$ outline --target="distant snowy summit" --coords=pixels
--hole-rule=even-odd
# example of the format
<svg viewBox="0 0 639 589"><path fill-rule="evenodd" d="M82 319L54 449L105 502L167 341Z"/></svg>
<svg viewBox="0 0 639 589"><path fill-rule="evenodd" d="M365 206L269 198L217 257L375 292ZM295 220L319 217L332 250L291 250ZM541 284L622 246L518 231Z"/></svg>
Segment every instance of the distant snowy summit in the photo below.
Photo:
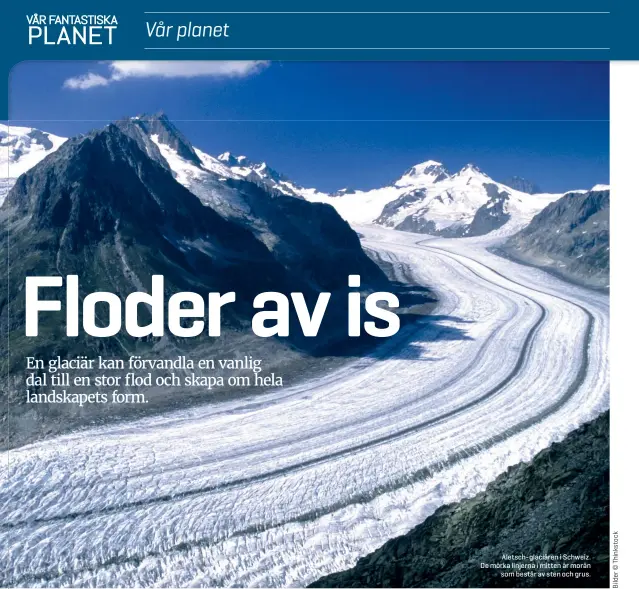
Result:
<svg viewBox="0 0 639 589"><path fill-rule="evenodd" d="M223 189L224 184L238 180L251 182L273 195L280 195L329 204L351 225L377 224L399 230L453 237L470 237L496 231L511 234L529 223L535 214L565 194L541 193L535 184L517 176L503 182L496 182L471 162L453 174L440 161L428 160L408 168L393 184L370 190L343 189L331 194L301 186L263 162L255 163L245 156L226 152L213 156L193 146L163 113L133 117L116 123L136 137L142 149L170 170L178 181L225 216L240 216L248 214L246 200L237 198L237 191ZM11 178L15 178L59 147L66 139L36 129L0 126L0 144L9 148L0 155L8 165Z"/></svg>
<svg viewBox="0 0 639 589"><path fill-rule="evenodd" d="M0 124L0 207L4 201L9 190L13 185L18 177L34 166L64 143L64 138L32 128Z"/></svg>
<svg viewBox="0 0 639 589"><path fill-rule="evenodd" d="M416 165L407 170L395 183L396 187L415 187L421 185L427 186L450 177L450 174L443 164L432 160L427 161Z"/></svg>
<svg viewBox="0 0 639 589"><path fill-rule="evenodd" d="M301 197L312 202L322 202L332 205L346 221L354 225L377 224L400 230L452 237L466 237L486 234L499 229L511 233L527 224L535 214L552 202L560 198L563 194L527 193L536 186L520 178L514 177L526 191L493 180L476 165L469 163L455 173L451 173L442 162L427 160L408 169L391 185L365 191L346 188L331 194L300 186L274 171L266 164L251 164L245 157L235 157L227 153L217 158L228 163L232 171L250 180L265 183L284 194Z"/></svg>
<svg viewBox="0 0 639 589"><path fill-rule="evenodd" d="M49 133L32 128L0 124L0 170L3 177L8 170L8 178L16 178L36 164L63 144L66 139Z"/></svg>
<svg viewBox="0 0 639 589"><path fill-rule="evenodd" d="M331 195L303 193L307 199L332 204L344 218L353 224L377 224L400 230L452 237L467 237L485 234L500 229L511 232L528 223L536 213L562 196L562 194L529 194L493 180L476 165L469 163L453 174L440 162L429 160L410 168L391 185L367 191L353 191Z"/></svg>

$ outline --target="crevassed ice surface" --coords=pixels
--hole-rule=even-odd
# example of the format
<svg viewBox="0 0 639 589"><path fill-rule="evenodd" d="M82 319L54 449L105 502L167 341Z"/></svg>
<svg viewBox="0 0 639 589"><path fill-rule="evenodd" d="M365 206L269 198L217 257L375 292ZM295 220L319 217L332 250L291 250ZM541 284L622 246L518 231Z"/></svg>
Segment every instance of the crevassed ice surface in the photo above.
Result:
<svg viewBox="0 0 639 589"><path fill-rule="evenodd" d="M1 455L0 548L9 566L0 570L0 585L35 586L303 586L325 574L349 567L360 557L424 520L440 505L476 494L509 466L526 459L609 407L608 296L567 284L543 272L496 257L485 249L498 237L457 240L434 239L377 228L360 228L366 248L415 282L435 287L440 300L434 314L385 344L375 355L359 359L325 376L256 397L195 408L138 421L95 428L16 449Z"/></svg>

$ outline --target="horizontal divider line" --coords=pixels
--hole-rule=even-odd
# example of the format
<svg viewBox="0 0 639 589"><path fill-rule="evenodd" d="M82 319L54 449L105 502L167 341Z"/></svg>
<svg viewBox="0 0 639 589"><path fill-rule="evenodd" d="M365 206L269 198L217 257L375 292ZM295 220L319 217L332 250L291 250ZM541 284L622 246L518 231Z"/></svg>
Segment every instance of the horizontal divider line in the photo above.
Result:
<svg viewBox="0 0 639 589"><path fill-rule="evenodd" d="M427 50L440 51L451 51L455 50L468 51L512 51L516 50L531 51L543 50L554 51L564 50L569 51L608 51L611 47L144 47L144 50L218 50L222 51L241 50L241 51L272 50L278 51L291 50L300 51L300 50L323 51L329 50L348 51L352 50L357 51L388 51L392 50L409 51L423 51Z"/></svg>
<svg viewBox="0 0 639 589"><path fill-rule="evenodd" d="M368 11L364 12L342 11L280 11L214 11L148 11L143 14L262 14L271 14L275 15L288 14L308 15L329 14L365 15L370 14L390 15L395 14L401 15L424 14L529 14L537 14L541 15L546 14L575 14L573 15L587 14L600 15L611 14L611 11Z"/></svg>

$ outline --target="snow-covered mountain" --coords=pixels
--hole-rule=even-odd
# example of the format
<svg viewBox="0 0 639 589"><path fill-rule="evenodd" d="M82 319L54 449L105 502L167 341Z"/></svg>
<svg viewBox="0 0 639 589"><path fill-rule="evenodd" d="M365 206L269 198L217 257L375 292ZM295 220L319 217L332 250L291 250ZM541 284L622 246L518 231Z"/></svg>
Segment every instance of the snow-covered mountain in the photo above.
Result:
<svg viewBox="0 0 639 589"><path fill-rule="evenodd" d="M223 154L219 157L212 156L193 146L163 113L141 116L116 122L116 126L136 142L149 157L172 172L176 180L225 219L248 230L268 248L277 261L300 277L327 290L341 289L346 283L335 270L335 264L340 264L342 270L360 274L364 283L371 284L385 282L385 278L377 266L364 254L356 234L331 206L309 202L280 188L287 180L264 164L253 164L245 158Z"/></svg>
<svg viewBox="0 0 639 589"><path fill-rule="evenodd" d="M401 230L454 237L481 235L500 228L511 231L528 223L533 216L547 205L560 198L563 194L527 194L495 181L473 164L468 164L452 175L443 164L430 160L409 168L393 185L368 191L355 191L341 192L336 195L306 194L307 199L331 203L345 219L352 223L368 224L373 223Z"/></svg>
<svg viewBox="0 0 639 589"><path fill-rule="evenodd" d="M0 173L3 178L16 178L36 164L49 154L56 150L66 139L34 128L9 126L0 123Z"/></svg>
<svg viewBox="0 0 639 589"><path fill-rule="evenodd" d="M431 182L432 174L428 174L426 178L419 178L419 186L405 182L404 177L398 182L407 188L400 198L385 205L381 215L376 219L377 223L397 229L458 237L465 236L481 235L500 228L508 223L520 226L527 223L537 212L562 195L532 195L518 191L495 181L473 164L468 164L451 176L444 171Z"/></svg>
<svg viewBox="0 0 639 589"><path fill-rule="evenodd" d="M230 172L247 180L269 189L278 191L289 196L302 197L304 189L293 182L288 178L267 165L265 162L255 163L251 161L244 155L234 156L229 152L225 152L217 156L217 160L225 165L229 168Z"/></svg>
<svg viewBox="0 0 639 589"><path fill-rule="evenodd" d="M517 177L515 182L496 182L472 163L453 174L440 162L428 160L411 167L392 184L370 190L343 189L331 194L301 186L264 162L255 163L242 155L234 155L228 152L213 156L193 146L183 134L177 130L163 114L133 117L117 124L135 138L147 154L170 170L178 181L227 218L245 218L256 205L255 199L246 197L246 190L237 190L236 181L248 182L263 189L272 196L280 195L329 204L351 225L377 224L399 230L454 237L466 237L485 234L497 230L510 235L528 224L535 214L564 194L529 193L533 184ZM0 154L0 164L7 162L11 178L15 178L60 146L66 139L35 129L0 126L0 143L8 148ZM265 242L275 238L266 231L263 236ZM5 192L15 181L4 181ZM0 180L0 203L3 199L3 182ZM255 217L252 223L260 224Z"/></svg>
<svg viewBox="0 0 639 589"><path fill-rule="evenodd" d="M53 152L64 142L65 138L32 128L0 124L0 207L4 201L9 190L19 176L34 166L49 154Z"/></svg>
<svg viewBox="0 0 639 589"><path fill-rule="evenodd" d="M265 163L253 164L244 156L234 156L227 152L217 157L216 161L227 166L230 173L287 195L300 197L310 201L331 204L350 224L378 224L400 230L455 237L480 235L502 228L504 232L511 233L525 225L544 207L560 198L564 194L530 194L494 180L471 163L452 175L441 162L429 160L411 167L391 185L367 191L344 189L332 194L323 193L315 189L302 187L276 171Z"/></svg>

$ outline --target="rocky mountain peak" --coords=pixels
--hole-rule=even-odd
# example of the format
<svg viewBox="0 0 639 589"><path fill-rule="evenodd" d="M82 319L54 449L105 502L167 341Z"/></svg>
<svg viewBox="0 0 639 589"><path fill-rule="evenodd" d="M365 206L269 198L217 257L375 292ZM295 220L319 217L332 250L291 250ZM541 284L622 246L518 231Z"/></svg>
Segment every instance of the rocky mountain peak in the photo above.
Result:
<svg viewBox="0 0 639 589"><path fill-rule="evenodd" d="M217 156L217 160L228 167L232 173L254 183L266 188L275 190L290 196L299 196L297 192L300 188L291 181L285 176L269 166L266 162L254 162L250 160L244 155L236 156L227 151Z"/></svg>
<svg viewBox="0 0 639 589"><path fill-rule="evenodd" d="M537 194L542 192L541 188L535 183L519 176L514 175L501 183L515 190L529 194Z"/></svg>
<svg viewBox="0 0 639 589"><path fill-rule="evenodd" d="M144 114L132 117L118 123L119 127L130 135L132 132L132 128L137 128L147 138L154 142L168 147L177 153L178 156L197 165L201 165L200 159L196 153L193 146L188 139L169 119L164 112L160 112L153 114ZM146 151L149 152L148 145Z"/></svg>

